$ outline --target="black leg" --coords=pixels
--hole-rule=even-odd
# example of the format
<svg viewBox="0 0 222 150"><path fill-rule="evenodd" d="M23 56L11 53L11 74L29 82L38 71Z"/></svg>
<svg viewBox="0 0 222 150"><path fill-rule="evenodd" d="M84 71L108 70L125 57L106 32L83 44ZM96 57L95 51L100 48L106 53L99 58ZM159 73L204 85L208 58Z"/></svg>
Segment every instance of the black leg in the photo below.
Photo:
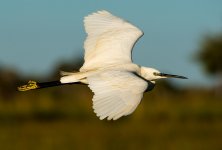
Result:
<svg viewBox="0 0 222 150"><path fill-rule="evenodd" d="M55 86L59 86L69 84L83 84L79 82L71 83L62 83L58 80L59 81L55 81L47 82L39 83L34 81L30 81L25 85L18 87L18 91L26 91L36 89L46 88Z"/></svg>

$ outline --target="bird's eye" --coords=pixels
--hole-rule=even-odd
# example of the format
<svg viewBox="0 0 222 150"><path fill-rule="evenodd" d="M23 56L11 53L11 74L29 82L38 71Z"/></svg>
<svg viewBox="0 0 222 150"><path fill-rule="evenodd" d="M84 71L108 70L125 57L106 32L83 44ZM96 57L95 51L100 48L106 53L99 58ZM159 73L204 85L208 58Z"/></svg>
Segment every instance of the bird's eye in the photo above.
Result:
<svg viewBox="0 0 222 150"><path fill-rule="evenodd" d="M155 76L158 76L158 73L157 72L153 72L154 77Z"/></svg>

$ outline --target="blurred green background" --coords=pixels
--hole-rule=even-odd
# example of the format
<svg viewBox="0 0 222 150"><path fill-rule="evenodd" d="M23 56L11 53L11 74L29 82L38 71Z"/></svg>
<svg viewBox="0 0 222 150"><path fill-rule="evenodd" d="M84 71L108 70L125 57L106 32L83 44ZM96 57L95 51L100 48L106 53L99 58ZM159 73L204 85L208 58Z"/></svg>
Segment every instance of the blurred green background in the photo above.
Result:
<svg viewBox="0 0 222 150"><path fill-rule="evenodd" d="M173 1L149 1L145 0L137 1L112 0L112 2L101 0L70 1L46 0L33 1L29 0L11 1L1 0L0 5L0 150L72 150L76 149L109 150L127 149L132 150L138 149L161 150L222 150L222 40L221 23L222 5L221 1L201 0ZM133 53L133 61L141 65L149 66L159 69L163 72L187 76L190 80L165 80L159 81L153 91L144 94L144 97L135 112L129 116L120 119L116 121L98 120L92 108L92 98L93 94L86 85L69 85L25 92L18 92L16 87L33 80L41 82L59 80L59 70L69 71L78 69L83 62L83 43L85 36L82 20L85 15L100 9L105 9L128 20L142 29L145 34L138 42Z"/></svg>
<svg viewBox="0 0 222 150"><path fill-rule="evenodd" d="M16 87L24 83L29 79L35 79L39 81L45 81L59 79L58 73L60 69L64 70L77 69L81 64L81 59L77 62L67 62L60 64L47 78L35 77L23 78L11 70L2 68L0 72L0 149L9 150L13 149L20 150L31 149L35 150L66 149L93 149L97 150L110 149L162 149L177 150L218 149L222 149L222 95L221 84L212 85L209 88L196 86L184 87L177 86L170 82L162 81L158 82L153 91L144 94L144 97L140 105L132 115L122 118L117 121L101 121L97 118L92 109L92 93L86 85L69 85L25 92L20 92L16 91ZM221 66L222 36L215 35L204 38L199 50L195 57L200 63L205 68L206 72L218 78L218 84L220 78Z"/></svg>

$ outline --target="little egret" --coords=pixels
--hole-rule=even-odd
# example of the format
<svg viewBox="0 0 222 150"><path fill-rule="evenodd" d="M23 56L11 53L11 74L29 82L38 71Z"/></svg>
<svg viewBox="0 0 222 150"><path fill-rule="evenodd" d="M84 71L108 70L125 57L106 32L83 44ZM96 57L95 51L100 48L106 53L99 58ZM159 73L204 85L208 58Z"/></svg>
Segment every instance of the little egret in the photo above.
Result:
<svg viewBox="0 0 222 150"><path fill-rule="evenodd" d="M105 118L116 120L121 117L131 114L136 108L140 102L143 96L143 93L153 89L155 84L156 80L166 78L173 78L188 79L183 76L162 73L156 69L140 66L133 63L131 53L135 43L143 34L143 32L135 26L128 22L118 17L113 15L107 11L103 10L89 15L84 18L84 24L87 35L84 45L85 53L83 66L79 70L78 72L61 72L61 76L60 80L50 82L40 83L33 81L29 81L27 85L24 85L18 88L19 91L23 91L67 84L88 84L88 86L94 93L93 100L93 108L95 113L101 120Z"/></svg>

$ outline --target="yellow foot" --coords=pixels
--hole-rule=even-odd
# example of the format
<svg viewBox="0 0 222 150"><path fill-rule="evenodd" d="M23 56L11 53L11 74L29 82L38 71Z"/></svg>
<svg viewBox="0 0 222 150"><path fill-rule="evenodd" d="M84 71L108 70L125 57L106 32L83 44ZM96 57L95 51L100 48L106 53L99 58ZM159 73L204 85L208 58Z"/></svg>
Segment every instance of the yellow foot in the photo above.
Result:
<svg viewBox="0 0 222 150"><path fill-rule="evenodd" d="M19 91L25 91L29 90L36 89L38 88L37 83L38 82L33 81L29 81L27 84L19 87L18 88Z"/></svg>

